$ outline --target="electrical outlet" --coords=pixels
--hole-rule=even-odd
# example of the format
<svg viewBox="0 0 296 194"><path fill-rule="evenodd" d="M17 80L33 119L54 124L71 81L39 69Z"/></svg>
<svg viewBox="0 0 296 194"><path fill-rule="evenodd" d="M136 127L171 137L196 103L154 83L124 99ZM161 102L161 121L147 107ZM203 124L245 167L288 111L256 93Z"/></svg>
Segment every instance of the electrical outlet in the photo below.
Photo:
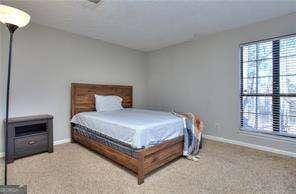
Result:
<svg viewBox="0 0 296 194"><path fill-rule="evenodd" d="M221 128L221 127L220 123L216 122L215 124L215 128L216 130L220 130Z"/></svg>

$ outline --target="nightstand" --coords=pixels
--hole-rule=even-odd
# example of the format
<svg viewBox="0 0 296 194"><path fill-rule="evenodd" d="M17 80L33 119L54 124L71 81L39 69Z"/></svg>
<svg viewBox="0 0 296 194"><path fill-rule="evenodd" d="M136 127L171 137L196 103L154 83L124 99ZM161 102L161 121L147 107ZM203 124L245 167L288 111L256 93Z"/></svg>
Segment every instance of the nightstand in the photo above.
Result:
<svg viewBox="0 0 296 194"><path fill-rule="evenodd" d="M53 116L49 115L37 115L35 116L22 117L10 118L8 121L7 149L6 158L7 163L11 163L16 159L28 156L39 153L46 152L53 152Z"/></svg>

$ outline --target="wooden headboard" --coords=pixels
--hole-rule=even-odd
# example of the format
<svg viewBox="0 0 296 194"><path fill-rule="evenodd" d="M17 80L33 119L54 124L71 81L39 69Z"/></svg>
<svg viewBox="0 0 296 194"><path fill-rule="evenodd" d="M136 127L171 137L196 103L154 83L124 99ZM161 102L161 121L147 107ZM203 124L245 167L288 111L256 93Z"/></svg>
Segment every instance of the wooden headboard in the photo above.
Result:
<svg viewBox="0 0 296 194"><path fill-rule="evenodd" d="M115 95L119 96L124 99L123 100L122 105L124 108L132 108L132 102L133 90L132 86L112 85L89 84L79 83L72 83L71 86L71 117L80 112L91 111L95 111L95 94L100 95Z"/></svg>

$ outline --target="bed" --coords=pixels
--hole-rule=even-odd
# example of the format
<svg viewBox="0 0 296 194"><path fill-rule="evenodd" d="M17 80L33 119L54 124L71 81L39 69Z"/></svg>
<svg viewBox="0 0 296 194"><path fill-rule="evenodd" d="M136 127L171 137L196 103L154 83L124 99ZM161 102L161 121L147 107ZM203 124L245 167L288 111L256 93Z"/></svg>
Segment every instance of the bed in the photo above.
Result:
<svg viewBox="0 0 296 194"><path fill-rule="evenodd" d="M71 88L71 140L84 146L102 155L127 168L136 174L138 180L138 184L142 184L146 175L152 171L182 156L183 150L182 120L168 113L157 111L136 109L132 108L133 101L132 98L132 86L107 85L72 83ZM125 110L106 112L95 112L95 94L100 95L114 95L119 96L123 99L122 104Z"/></svg>

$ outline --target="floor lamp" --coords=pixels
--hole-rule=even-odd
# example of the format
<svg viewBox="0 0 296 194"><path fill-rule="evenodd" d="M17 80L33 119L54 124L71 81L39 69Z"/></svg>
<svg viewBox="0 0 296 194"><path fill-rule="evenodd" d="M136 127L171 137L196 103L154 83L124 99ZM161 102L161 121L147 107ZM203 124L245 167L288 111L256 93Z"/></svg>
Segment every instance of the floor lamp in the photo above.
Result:
<svg viewBox="0 0 296 194"><path fill-rule="evenodd" d="M10 33L9 55L8 62L7 86L6 91L6 107L5 130L5 177L4 181L5 180L4 184L7 185L7 164L6 160L7 148L7 137L8 127L9 107L9 101L10 81L11 65L12 47L13 35L16 29L19 28L26 26L29 23L30 19L30 15L18 9L8 6L4 5L0 5L0 22L1 22L6 25Z"/></svg>

